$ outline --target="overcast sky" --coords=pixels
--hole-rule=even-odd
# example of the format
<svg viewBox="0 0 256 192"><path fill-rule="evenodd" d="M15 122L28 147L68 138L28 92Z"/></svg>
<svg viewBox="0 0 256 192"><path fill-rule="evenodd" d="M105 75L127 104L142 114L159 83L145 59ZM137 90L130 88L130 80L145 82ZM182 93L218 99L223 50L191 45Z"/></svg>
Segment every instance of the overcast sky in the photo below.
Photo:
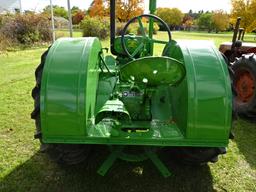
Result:
<svg viewBox="0 0 256 192"><path fill-rule="evenodd" d="M204 10L205 11L210 10L208 11L221 9L225 11L230 12L231 6L231 0L158 0L157 2L157 6L160 7L174 7L178 8L184 12L184 13L189 11L191 9L194 11ZM22 9L25 10L32 10L39 11L47 5L49 4L50 0L21 0L22 4ZM77 6L81 9L88 9L89 5L91 4L92 0L70 0L71 6ZM58 5L66 7L67 1L65 0L52 0L54 5ZM147 6L149 0L145 0L145 10L149 9L148 8L148 4ZM0 4L1 2L2 1L9 1L7 0L0 0Z"/></svg>

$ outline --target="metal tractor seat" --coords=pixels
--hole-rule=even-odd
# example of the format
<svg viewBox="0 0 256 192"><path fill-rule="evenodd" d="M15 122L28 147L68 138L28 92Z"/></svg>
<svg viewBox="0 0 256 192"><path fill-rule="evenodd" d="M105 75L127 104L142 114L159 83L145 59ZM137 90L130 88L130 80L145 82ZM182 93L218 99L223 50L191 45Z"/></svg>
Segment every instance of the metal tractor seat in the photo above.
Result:
<svg viewBox="0 0 256 192"><path fill-rule="evenodd" d="M149 87L155 87L161 85L169 85L171 86L179 84L182 81L186 74L186 71L184 65L180 62L172 58L168 57L155 57L151 56L149 57L145 57L134 60L126 64L120 68L120 78L122 81L133 82L139 85L145 85Z"/></svg>

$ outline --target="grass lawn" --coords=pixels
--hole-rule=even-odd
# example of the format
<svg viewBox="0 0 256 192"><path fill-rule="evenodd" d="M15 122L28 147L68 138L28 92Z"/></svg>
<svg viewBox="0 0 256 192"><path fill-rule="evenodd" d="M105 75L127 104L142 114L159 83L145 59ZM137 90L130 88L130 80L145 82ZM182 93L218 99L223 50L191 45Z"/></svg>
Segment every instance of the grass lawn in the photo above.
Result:
<svg viewBox="0 0 256 192"><path fill-rule="evenodd" d="M217 34L213 33L197 32L188 32L178 31L174 31L173 33L172 31L173 39L178 40L182 39L191 40L191 39L198 40L209 40L214 41L215 45L218 46L222 43L225 42L230 42L232 39L233 33L223 33ZM248 42L256 43L256 38L255 40L256 35L254 34L246 34L244 38L245 41ZM66 30L59 30L61 31L56 31L56 36L59 37L67 37L69 36L69 32ZM161 39L166 39L167 41L167 33L165 32L159 32L157 36L157 37L161 36L160 40ZM76 37L80 37L82 36L82 32L78 30L74 30L73 32L73 36Z"/></svg>
<svg viewBox="0 0 256 192"><path fill-rule="evenodd" d="M169 154L161 154L161 158L173 173L173 177L163 178L149 160L142 163L129 163L122 161L117 161L105 177L98 176L96 171L106 157L108 153L93 153L90 157L87 163L77 166L63 168L50 161L45 154L39 153L39 141L33 139L34 129L34 121L30 119L30 114L33 108L33 101L31 97L31 91L34 85L34 71L39 62L40 56L46 49L46 47L23 50L0 55L0 192L18 192L39 191L44 192L48 191L61 192L83 191L92 192L104 192L108 191L113 192L144 192L197 191L256 191L256 125L241 120L235 121L234 126L235 140L230 141L227 154L219 158L219 162L215 164L210 164L200 167L182 166L168 159ZM213 40L217 46L222 42L231 40L231 34L222 34L218 35L214 34L196 33L174 32L173 39L196 39ZM103 46L108 47L110 42L104 41ZM157 35L166 38L162 32ZM249 41L253 41L253 37L248 37ZM81 35L76 33L77 37Z"/></svg>

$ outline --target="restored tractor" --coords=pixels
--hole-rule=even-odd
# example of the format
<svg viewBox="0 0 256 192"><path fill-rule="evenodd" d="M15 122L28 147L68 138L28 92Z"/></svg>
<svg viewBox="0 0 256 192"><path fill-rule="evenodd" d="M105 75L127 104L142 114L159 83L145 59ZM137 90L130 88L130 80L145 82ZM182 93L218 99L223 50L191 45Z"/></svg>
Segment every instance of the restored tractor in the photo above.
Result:
<svg viewBox="0 0 256 192"><path fill-rule="evenodd" d="M99 174L104 175L117 158L129 161L142 161L150 158L165 177L170 175L168 168L161 162L157 155L157 151L164 147L170 151L168 155L178 157L182 161L192 164L198 164L217 161L218 155L226 152L225 148L228 144L232 118L232 97L231 84L226 63L222 55L211 42L203 41L173 41L169 27L162 19L154 15L156 4L155 0L150 1L150 14L143 14L128 21L123 30L121 36L115 37L115 0L110 0L111 8L110 14L111 24L111 55L104 56L100 41L96 37L80 38L60 38L41 56L41 63L35 71L36 85L32 92L35 103L35 108L31 115L36 123L36 132L35 137L40 139L43 150L60 163L71 164L79 163L87 158L91 149L99 144L108 146L110 150L110 155L98 170ZM165 27L168 40L156 39L153 33L154 21ZM136 22L140 28L140 35L127 34L128 27ZM158 45L163 45L162 56L154 56ZM148 21L149 30L145 30L142 20Z"/></svg>
<svg viewBox="0 0 256 192"><path fill-rule="evenodd" d="M242 33L244 33L242 28L240 28L240 24L241 18L238 18L236 24L234 31L233 38L232 42L224 43L220 45L220 50L225 56L227 61L230 65L230 68L233 72L232 76L235 95L234 93L234 111L239 115L246 118L251 120L256 121L256 61L256 43L245 43L241 41Z"/></svg>

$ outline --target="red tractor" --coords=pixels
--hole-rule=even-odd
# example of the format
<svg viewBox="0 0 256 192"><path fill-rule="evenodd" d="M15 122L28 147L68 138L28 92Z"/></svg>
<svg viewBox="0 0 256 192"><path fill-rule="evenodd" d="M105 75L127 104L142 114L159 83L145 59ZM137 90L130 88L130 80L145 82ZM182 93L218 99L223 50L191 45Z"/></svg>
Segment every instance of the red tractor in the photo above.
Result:
<svg viewBox="0 0 256 192"><path fill-rule="evenodd" d="M221 44L219 49L223 54L227 62L230 66L231 77L233 78L234 106L235 112L242 117L244 117L253 121L256 121L256 61L256 43L245 43L240 40L243 35L243 29L240 28L240 24L241 18L238 18L236 24L233 36L232 42L225 43Z"/></svg>

